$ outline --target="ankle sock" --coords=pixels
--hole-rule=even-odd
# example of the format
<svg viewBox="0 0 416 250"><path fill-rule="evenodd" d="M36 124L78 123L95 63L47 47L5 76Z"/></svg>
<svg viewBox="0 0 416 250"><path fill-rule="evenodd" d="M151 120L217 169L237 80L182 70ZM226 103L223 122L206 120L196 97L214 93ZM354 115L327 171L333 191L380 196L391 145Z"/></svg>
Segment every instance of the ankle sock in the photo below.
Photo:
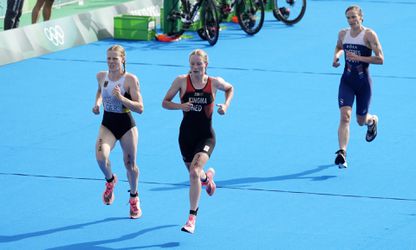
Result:
<svg viewBox="0 0 416 250"><path fill-rule="evenodd" d="M197 210L190 210L190 214L196 216L197 216L198 210L200 208L195 209Z"/></svg>
<svg viewBox="0 0 416 250"><path fill-rule="evenodd" d="M130 190L127 191L131 194L130 195L131 198L138 197L138 192L137 192L134 194L132 194Z"/></svg>
<svg viewBox="0 0 416 250"><path fill-rule="evenodd" d="M110 183L111 181L112 183L114 179L114 175L111 175L113 176L109 179L106 179L106 181Z"/></svg>

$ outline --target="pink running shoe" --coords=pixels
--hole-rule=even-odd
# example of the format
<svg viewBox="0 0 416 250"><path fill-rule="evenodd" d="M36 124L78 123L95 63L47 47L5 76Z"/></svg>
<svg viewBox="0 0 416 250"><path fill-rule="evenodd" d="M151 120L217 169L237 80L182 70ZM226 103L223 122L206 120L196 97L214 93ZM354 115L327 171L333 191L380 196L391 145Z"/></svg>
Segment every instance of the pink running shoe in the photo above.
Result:
<svg viewBox="0 0 416 250"><path fill-rule="evenodd" d="M140 206L140 201L138 197L137 196L135 197L130 197L129 204L130 202L130 218L132 219L136 219L140 217L141 217L142 213Z"/></svg>
<svg viewBox="0 0 416 250"><path fill-rule="evenodd" d="M216 185L214 181L215 171L213 168L209 168L206 173L207 179L207 181L202 183L203 186L206 186L206 191L210 197L211 196L214 194L214 193L216 189Z"/></svg>
<svg viewBox="0 0 416 250"><path fill-rule="evenodd" d="M117 176L114 174L113 173L114 180L111 182L106 182L106 188L103 194L103 201L105 205L109 205L113 203L115 197L113 191L116 184L118 180Z"/></svg>
<svg viewBox="0 0 416 250"><path fill-rule="evenodd" d="M185 225L181 228L181 232L182 231L193 234L195 230L196 216L191 214L190 213L188 220Z"/></svg>

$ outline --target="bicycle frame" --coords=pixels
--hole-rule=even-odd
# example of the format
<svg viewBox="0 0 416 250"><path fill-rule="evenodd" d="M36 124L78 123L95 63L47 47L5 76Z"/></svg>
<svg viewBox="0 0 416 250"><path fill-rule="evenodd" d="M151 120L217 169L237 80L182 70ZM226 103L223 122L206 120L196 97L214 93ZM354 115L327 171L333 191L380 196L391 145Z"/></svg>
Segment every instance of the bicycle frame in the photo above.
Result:
<svg viewBox="0 0 416 250"><path fill-rule="evenodd" d="M185 5L184 10L177 12L172 12L168 17L171 21L175 21L179 19L181 19L182 24L187 24L191 25L196 21L195 18L196 17L199 10L204 0L195 1L197 2L192 6L190 1L188 0L176 0L176 1L175 5L179 3L179 1L181 1L181 2L184 7ZM192 9L190 9L191 5Z"/></svg>
<svg viewBox="0 0 416 250"><path fill-rule="evenodd" d="M197 21L197 17L200 13L203 15L201 19L203 27L197 29L198 34L203 40L207 40L211 45L215 45L218 39L219 33L219 22L217 14L213 0L198 0L192 5L189 0L180 0L176 0L173 6L178 6L179 2L180 1L182 7L178 10L173 9L168 11L167 20L174 22L179 21L180 23L167 35L180 36L187 30Z"/></svg>

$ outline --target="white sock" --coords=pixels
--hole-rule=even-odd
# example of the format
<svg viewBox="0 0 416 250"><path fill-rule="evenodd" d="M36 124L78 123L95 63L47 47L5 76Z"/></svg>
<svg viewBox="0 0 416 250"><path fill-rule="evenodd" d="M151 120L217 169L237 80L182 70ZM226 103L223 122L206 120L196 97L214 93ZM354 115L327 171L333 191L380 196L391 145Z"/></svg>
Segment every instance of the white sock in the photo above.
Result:
<svg viewBox="0 0 416 250"><path fill-rule="evenodd" d="M372 116L372 120L371 118L370 122L367 123L367 126L372 126L374 124L375 120L374 116Z"/></svg>

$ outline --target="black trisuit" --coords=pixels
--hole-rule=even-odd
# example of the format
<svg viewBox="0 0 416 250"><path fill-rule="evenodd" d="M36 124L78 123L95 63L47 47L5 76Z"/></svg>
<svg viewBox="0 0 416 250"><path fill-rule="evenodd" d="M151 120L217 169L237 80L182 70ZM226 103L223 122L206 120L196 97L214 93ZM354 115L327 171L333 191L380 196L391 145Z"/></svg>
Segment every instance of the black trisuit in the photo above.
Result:
<svg viewBox="0 0 416 250"><path fill-rule="evenodd" d="M214 95L212 91L212 87L211 78L208 78L206 85L201 89L196 89L191 82L190 74L187 78L186 90L184 94L181 98L181 103L189 102L193 104L189 112L183 112L184 116L180 126L179 143L184 162L190 163L196 153L203 152L207 153L210 156L215 146L215 133L212 127L212 116L214 105Z"/></svg>

